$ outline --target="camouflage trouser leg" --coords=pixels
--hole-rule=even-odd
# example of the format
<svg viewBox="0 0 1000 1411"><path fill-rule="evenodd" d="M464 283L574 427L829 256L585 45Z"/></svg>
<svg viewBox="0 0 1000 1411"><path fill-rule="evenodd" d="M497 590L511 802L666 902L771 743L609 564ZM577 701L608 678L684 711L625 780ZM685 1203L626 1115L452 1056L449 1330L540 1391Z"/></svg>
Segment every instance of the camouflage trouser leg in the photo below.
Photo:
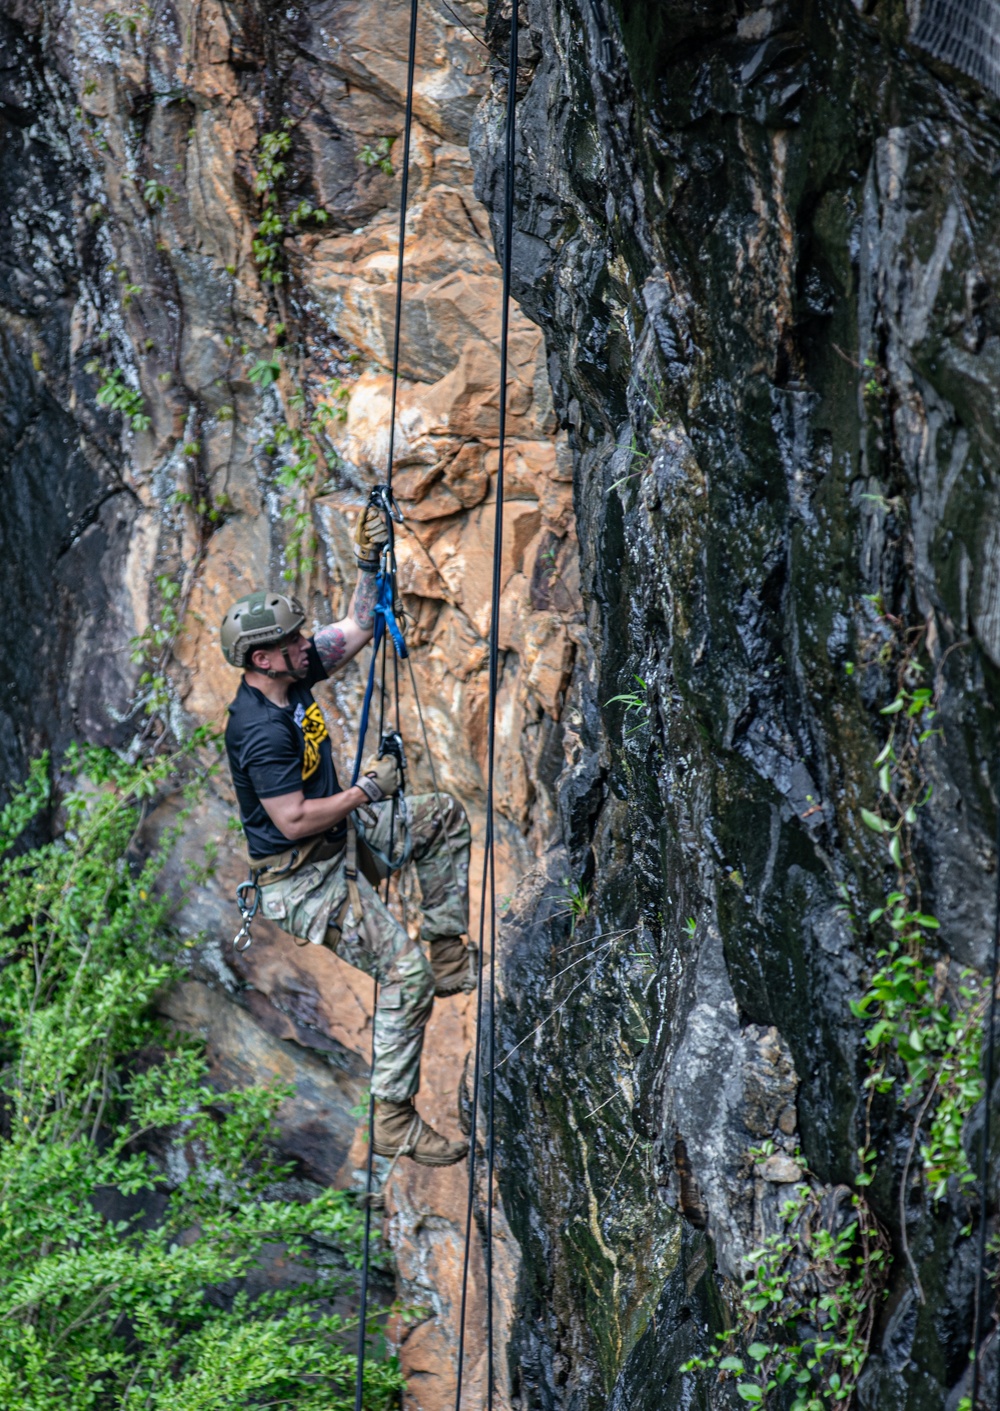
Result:
<svg viewBox="0 0 1000 1411"><path fill-rule="evenodd" d="M362 875L357 880L364 919L355 917L350 908L343 917L343 931L329 923L340 917L348 894L345 873L345 857L342 852L335 860L307 864L292 876L264 887L262 911L292 935L332 948L342 959L373 976L380 985L374 1023L375 1060L371 1091L378 1100L403 1101L414 1096L419 1086L419 1072L424 1030L432 1008L434 993L433 972L419 945L413 942Z"/></svg>
<svg viewBox="0 0 1000 1411"><path fill-rule="evenodd" d="M467 931L469 918L468 880L471 832L464 806L447 793L414 795L406 797L407 825L412 845L411 855L420 884L422 921L420 935L425 942L441 938L461 936ZM389 851L392 804L388 801L359 811L365 823L365 836L379 850L391 856L399 855L402 839L397 811L393 849ZM370 826L368 820L373 814L375 821Z"/></svg>
<svg viewBox="0 0 1000 1411"><path fill-rule="evenodd" d="M371 1094L377 1099L400 1102L413 1097L419 1088L420 1062L425 1026L430 1016L434 997L434 982L432 970L420 946L415 944L363 877L358 876L358 884L364 915L364 926L356 927L348 914L342 933L332 924L327 930L325 942L343 959L377 979L379 986L374 1023L374 1064Z"/></svg>

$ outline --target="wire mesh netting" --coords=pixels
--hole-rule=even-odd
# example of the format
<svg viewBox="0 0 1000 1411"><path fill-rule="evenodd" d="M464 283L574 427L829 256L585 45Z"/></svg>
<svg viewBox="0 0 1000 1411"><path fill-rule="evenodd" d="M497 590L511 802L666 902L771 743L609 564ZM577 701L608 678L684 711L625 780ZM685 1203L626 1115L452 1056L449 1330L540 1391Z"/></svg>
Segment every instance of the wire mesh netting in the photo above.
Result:
<svg viewBox="0 0 1000 1411"><path fill-rule="evenodd" d="M951 65L975 80L1000 98L1000 0L927 0L912 36L914 43L935 57Z"/></svg>

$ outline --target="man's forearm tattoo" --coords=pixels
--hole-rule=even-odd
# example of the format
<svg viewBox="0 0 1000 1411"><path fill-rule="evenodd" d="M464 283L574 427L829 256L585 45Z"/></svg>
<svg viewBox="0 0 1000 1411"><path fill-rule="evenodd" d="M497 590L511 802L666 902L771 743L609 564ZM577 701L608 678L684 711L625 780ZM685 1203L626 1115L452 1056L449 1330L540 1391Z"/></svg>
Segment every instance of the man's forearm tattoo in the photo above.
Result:
<svg viewBox="0 0 1000 1411"><path fill-rule="evenodd" d="M358 581L352 605L351 614L358 626L365 630L372 628L374 617L374 611L377 595L376 574L361 572Z"/></svg>
<svg viewBox="0 0 1000 1411"><path fill-rule="evenodd" d="M313 641L324 668L328 673L335 669L342 661L347 650L344 634L338 626L332 624L321 628L315 633Z"/></svg>

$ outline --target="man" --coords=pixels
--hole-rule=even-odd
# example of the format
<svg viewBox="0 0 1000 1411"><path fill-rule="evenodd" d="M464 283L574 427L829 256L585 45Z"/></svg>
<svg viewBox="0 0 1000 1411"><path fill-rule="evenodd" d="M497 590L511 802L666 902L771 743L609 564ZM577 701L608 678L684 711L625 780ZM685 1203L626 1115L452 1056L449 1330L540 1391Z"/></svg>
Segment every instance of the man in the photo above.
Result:
<svg viewBox="0 0 1000 1411"><path fill-rule="evenodd" d="M424 1031L435 998L475 987L474 952L461 939L468 926L469 823L460 802L447 796L419 795L392 803L402 781L393 755L370 759L356 787L340 788L325 722L310 688L352 659L373 636L376 575L388 533L380 510L370 505L359 517L354 538L359 577L347 617L305 638L300 630L306 617L297 599L269 591L254 592L232 605L221 626L221 646L228 662L245 673L229 712L226 746L252 866L260 871L263 913L304 942L327 945L343 959L377 978L379 989L374 1025L374 1153L389 1157L407 1155L424 1165L449 1165L465 1156L468 1143L448 1141L421 1119L414 1108ZM363 865L376 883L378 859L398 858L408 844L420 884L422 901L421 937L429 946L431 964L356 866L359 834Z"/></svg>

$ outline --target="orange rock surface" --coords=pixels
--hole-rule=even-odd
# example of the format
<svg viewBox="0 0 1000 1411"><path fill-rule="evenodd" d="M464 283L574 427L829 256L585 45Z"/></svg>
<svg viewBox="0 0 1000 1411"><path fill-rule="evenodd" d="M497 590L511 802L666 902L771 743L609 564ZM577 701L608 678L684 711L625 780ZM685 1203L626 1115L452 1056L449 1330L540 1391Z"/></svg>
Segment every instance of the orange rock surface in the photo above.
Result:
<svg viewBox="0 0 1000 1411"><path fill-rule="evenodd" d="M349 531L372 483L386 478L408 8L344 0L315 4L282 35L263 32L251 7L187 0L124 24L112 0L68 0L47 41L64 61L98 180L85 197L109 270L101 299L81 297L72 320L79 389L97 390L86 360L116 365L143 400L149 428L121 431L120 474L142 507L127 552L123 638L164 622L164 584L182 620L155 667L166 677L173 728L222 722L238 681L219 653L217 626L232 598L287 571L317 625L345 611L354 580ZM440 785L463 799L475 825L474 913L482 867L489 601L498 462L500 277L485 212L474 199L467 142L472 115L487 86L481 0L425 0L421 7L395 434L395 487L406 521L397 546L413 667ZM186 901L181 921L197 936L191 980L163 1001L172 1021L205 1035L216 1081L229 1086L280 1073L297 1085L283 1113L284 1144L314 1179L356 1186L364 1160L364 1134L351 1112L363 1095L371 1038L371 982L324 950L302 947L263 922L248 953L235 957L233 890L245 867L227 778L218 776L214 793L185 826L183 857L199 861L207 843L217 849L218 872ZM498 895L509 893L552 837L551 782L539 768L546 732L559 725L580 623L569 457L553 418L540 331L512 310L498 725ZM389 1182L386 1224L404 1299L429 1313L398 1331L411 1411L434 1411L452 1404L466 1204L466 1166L432 1173L403 1162ZM439 1000L428 1030L419 1107L434 1124L456 1131L456 1090L474 1039L474 1000ZM332 408L331 435L341 463L287 487L266 447L279 424L303 425L296 387ZM278 285L260 280L262 137L267 132L291 135L275 202L286 223L274 256L285 275ZM365 661L319 690L343 777L350 769ZM481 1252L471 1257L467 1405L479 1403L483 1325ZM430 787L429 767L408 672L401 674L401 714L414 790ZM318 546L298 568L288 552L289 515L299 512ZM264 389L250 372L279 347L280 376ZM296 202L306 199L329 214L326 223L288 221Z"/></svg>

